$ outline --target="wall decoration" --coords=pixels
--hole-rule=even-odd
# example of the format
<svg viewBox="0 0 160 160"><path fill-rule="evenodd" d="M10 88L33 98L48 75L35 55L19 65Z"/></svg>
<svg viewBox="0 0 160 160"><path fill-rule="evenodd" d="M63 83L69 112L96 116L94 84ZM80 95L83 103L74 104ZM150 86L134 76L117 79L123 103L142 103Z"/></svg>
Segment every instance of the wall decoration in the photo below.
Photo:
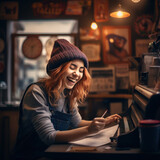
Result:
<svg viewBox="0 0 160 160"><path fill-rule="evenodd" d="M100 55L100 51L101 45L100 44L88 43L87 44L83 44L81 48L83 50L81 51L85 53L87 57L90 62L100 61L101 59Z"/></svg>
<svg viewBox="0 0 160 160"><path fill-rule="evenodd" d="M18 2L0 2L0 19L5 20L14 20L18 19Z"/></svg>
<svg viewBox="0 0 160 160"><path fill-rule="evenodd" d="M155 12L154 16L154 20L152 30L152 35L155 31L155 33L160 31L160 15L159 17L160 13L160 0L155 0L155 7L154 14Z"/></svg>
<svg viewBox="0 0 160 160"><path fill-rule="evenodd" d="M103 22L108 21L109 17L109 14L108 7L109 9L108 4L108 0L94 0L94 18L96 22Z"/></svg>
<svg viewBox="0 0 160 160"><path fill-rule="evenodd" d="M67 15L81 15L82 13L82 1L76 0L68 0L67 3L67 5L65 13Z"/></svg>
<svg viewBox="0 0 160 160"><path fill-rule="evenodd" d="M138 39L136 40L135 41L136 53L136 57L141 57L142 55L143 54L148 53L148 49L149 43L153 42L153 40L151 39Z"/></svg>
<svg viewBox="0 0 160 160"><path fill-rule="evenodd" d="M126 63L122 64L117 64L115 65L116 73L115 71L116 75L116 89L119 90L127 90L129 87L129 65Z"/></svg>
<svg viewBox="0 0 160 160"><path fill-rule="evenodd" d="M139 36L144 37L148 37L149 35L150 33L151 35L153 23L153 17L150 15L143 15L141 16L140 16L136 19L135 24L135 31Z"/></svg>
<svg viewBox="0 0 160 160"><path fill-rule="evenodd" d="M102 30L103 48L103 58L104 64L110 64L115 63L126 62L131 54L131 34L130 27L128 26L104 26Z"/></svg>
<svg viewBox="0 0 160 160"><path fill-rule="evenodd" d="M52 18L56 16L63 15L65 10L65 1L63 0L53 0L55 1L50 1L36 2L32 3L32 7L33 13L35 17L48 18Z"/></svg>
<svg viewBox="0 0 160 160"><path fill-rule="evenodd" d="M115 68L114 66L110 66L108 67L94 68L90 68L90 70L89 70L92 77L91 89L90 92L106 92L104 93L110 92L114 92L116 91L115 78Z"/></svg>
<svg viewBox="0 0 160 160"><path fill-rule="evenodd" d="M38 37L36 36L31 36L27 37L24 41L22 45L22 52L25 57L30 59L34 59L38 58L41 54L42 50L42 43Z"/></svg>
<svg viewBox="0 0 160 160"><path fill-rule="evenodd" d="M99 28L95 30L94 30L89 27L86 27L82 28L81 26L80 31L80 40L99 40L100 38L100 29Z"/></svg>
<svg viewBox="0 0 160 160"><path fill-rule="evenodd" d="M157 25L155 26L156 28L155 29L156 31L160 30L160 15L159 17L160 13L160 0L157 1L156 9L157 11L156 10L157 16L156 14L157 20Z"/></svg>

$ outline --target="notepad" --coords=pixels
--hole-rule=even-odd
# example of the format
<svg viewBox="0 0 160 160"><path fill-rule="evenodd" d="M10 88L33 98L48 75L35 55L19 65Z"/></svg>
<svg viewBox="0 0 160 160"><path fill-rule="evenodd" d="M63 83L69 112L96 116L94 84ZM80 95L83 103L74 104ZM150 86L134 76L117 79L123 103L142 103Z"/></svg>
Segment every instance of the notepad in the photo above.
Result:
<svg viewBox="0 0 160 160"><path fill-rule="evenodd" d="M110 137L113 137L118 128L118 125L115 125L113 126L102 130L97 133L87 136L82 139L76 141L72 141L69 143L73 144L87 146L96 147L101 146L107 144L111 142Z"/></svg>

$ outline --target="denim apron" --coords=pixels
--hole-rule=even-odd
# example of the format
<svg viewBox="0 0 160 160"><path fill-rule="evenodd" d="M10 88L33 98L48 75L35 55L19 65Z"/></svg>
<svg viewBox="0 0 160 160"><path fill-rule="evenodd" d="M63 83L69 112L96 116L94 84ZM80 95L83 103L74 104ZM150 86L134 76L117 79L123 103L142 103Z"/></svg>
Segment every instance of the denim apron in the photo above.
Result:
<svg viewBox="0 0 160 160"><path fill-rule="evenodd" d="M67 105L67 113L64 113L56 110L56 107L52 107L49 102L48 97L48 96L42 83L38 82L37 83L33 83L28 86L25 91L22 98L20 106L20 113L21 111L19 122L21 122L22 110L22 102L24 98L24 96L28 89L32 84L35 84L39 86L46 95L47 101L49 105L49 109L52 114L51 117L51 121L55 129L56 130L65 131L63 130L68 130L70 126L71 120L71 118L72 114L71 116L70 111L68 103L65 105ZM66 99L65 102L66 103Z"/></svg>
<svg viewBox="0 0 160 160"><path fill-rule="evenodd" d="M59 111L54 110L57 108L49 106L50 112L52 113L51 120L55 129L58 130L62 131L67 130L69 129L71 121L71 115L70 113L68 104L67 103L67 108L68 112L67 110L68 113L64 113Z"/></svg>
<svg viewBox="0 0 160 160"><path fill-rule="evenodd" d="M65 99L65 105L66 104L67 108L67 113L64 113L56 110L56 107L52 107L49 102L47 93L46 95L48 104L49 104L49 109L52 114L51 117L51 121L56 131L57 130L64 131L69 129L71 121L71 118L72 114L71 116L70 111L68 103L66 103L68 101L68 99ZM40 88L42 89L44 93L46 93L45 91L45 87L44 89L43 84L39 83L38 83Z"/></svg>

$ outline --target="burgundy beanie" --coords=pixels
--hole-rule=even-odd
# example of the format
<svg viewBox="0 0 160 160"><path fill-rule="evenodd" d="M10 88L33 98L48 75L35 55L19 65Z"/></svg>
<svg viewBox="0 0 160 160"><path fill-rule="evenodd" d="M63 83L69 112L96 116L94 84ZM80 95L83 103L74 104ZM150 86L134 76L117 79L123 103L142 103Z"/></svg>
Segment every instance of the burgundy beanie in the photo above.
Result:
<svg viewBox="0 0 160 160"><path fill-rule="evenodd" d="M83 61L84 63L84 65L87 69L88 67L88 60L86 56L79 48L72 44L67 41L68 40L63 39L59 39L55 41L53 49L51 53L51 56L48 62L48 63L46 68L48 75L50 71L57 68L62 64L66 62L73 61L71 60L79 59Z"/></svg>

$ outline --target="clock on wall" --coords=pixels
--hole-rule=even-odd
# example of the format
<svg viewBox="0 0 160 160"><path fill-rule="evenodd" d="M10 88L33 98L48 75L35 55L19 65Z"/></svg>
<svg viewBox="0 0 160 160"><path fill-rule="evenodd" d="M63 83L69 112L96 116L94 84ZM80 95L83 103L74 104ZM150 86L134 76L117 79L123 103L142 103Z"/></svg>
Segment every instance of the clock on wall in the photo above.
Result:
<svg viewBox="0 0 160 160"><path fill-rule="evenodd" d="M37 36L28 36L24 41L22 45L22 52L24 56L30 59L35 59L37 58L41 55L42 51L42 46L43 48L42 43L40 40Z"/></svg>

